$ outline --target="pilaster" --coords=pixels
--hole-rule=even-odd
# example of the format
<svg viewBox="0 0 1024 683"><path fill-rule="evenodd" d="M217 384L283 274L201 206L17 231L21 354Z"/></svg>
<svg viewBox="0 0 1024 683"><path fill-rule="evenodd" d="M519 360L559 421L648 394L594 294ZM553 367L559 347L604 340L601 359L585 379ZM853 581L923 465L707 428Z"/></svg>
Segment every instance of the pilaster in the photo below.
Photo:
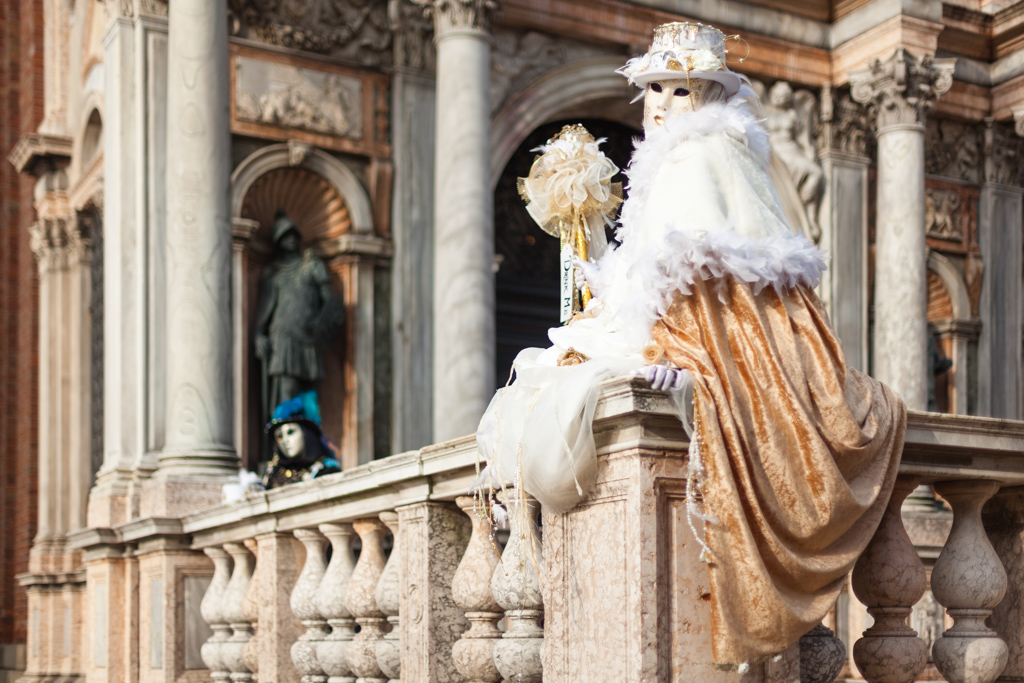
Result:
<svg viewBox="0 0 1024 683"><path fill-rule="evenodd" d="M850 74L851 94L854 100L866 105L873 123L877 142L877 195L874 294L874 375L898 392L910 409L927 410L927 353L926 286L924 121L936 99L951 88L954 60L915 56L899 47L888 59L873 59L867 67Z"/></svg>

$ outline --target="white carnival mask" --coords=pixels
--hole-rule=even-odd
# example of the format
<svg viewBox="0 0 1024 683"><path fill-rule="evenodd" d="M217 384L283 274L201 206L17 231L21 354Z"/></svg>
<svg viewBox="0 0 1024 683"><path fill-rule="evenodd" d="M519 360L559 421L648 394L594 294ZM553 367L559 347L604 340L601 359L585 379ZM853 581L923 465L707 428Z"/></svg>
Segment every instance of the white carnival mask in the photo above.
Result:
<svg viewBox="0 0 1024 683"><path fill-rule="evenodd" d="M643 125L645 131L652 131L664 124L666 120L681 113L697 111L702 106L705 92L709 85L710 81L694 78L652 80L646 85Z"/></svg>
<svg viewBox="0 0 1024 683"><path fill-rule="evenodd" d="M304 432L300 425L296 423L285 423L277 428L274 433L275 438L283 454L289 458L294 458L302 454L305 448L305 437Z"/></svg>

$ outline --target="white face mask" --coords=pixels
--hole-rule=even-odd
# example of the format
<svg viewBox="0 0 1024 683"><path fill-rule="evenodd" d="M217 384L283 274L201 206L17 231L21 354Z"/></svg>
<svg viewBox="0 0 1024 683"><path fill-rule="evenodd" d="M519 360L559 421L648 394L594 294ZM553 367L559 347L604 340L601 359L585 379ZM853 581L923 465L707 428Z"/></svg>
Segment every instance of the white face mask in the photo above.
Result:
<svg viewBox="0 0 1024 683"><path fill-rule="evenodd" d="M688 79L684 78L653 81L647 85L644 101L645 105L643 124L645 131L654 130L663 125L666 120L682 112L691 112L700 109L703 101L703 95L710 82L703 79Z"/></svg>
<svg viewBox="0 0 1024 683"><path fill-rule="evenodd" d="M279 446L282 453L289 458L293 458L302 454L305 448L305 440L304 433L300 425L296 423L287 423L277 428L275 432L275 438Z"/></svg>

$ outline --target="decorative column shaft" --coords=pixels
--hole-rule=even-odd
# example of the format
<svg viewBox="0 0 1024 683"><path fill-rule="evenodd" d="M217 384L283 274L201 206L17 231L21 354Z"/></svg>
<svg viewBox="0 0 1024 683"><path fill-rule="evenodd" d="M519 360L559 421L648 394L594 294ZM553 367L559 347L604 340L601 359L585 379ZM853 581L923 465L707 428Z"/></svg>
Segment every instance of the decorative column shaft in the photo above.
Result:
<svg viewBox="0 0 1024 683"><path fill-rule="evenodd" d="M466 496L456 498L456 503L469 517L472 522L472 535L465 552L452 580L452 592L456 603L466 614L471 626L453 646L452 657L459 672L469 683L499 683L503 677L494 664L493 654L495 645L503 636L496 623L504 616L491 591L491 579L499 565L499 555L490 537L491 532L489 521L475 511L475 498Z"/></svg>
<svg viewBox="0 0 1024 683"><path fill-rule="evenodd" d="M311 529L299 529L294 532L296 538L305 546L306 559L290 597L290 605L293 612L301 621L306 630L291 647L292 660L296 668L302 675L302 683L326 683L328 677L319 663L317 653L318 645L328 636L327 623L322 617L317 607L318 592L326 572L325 549L328 540L318 531Z"/></svg>
<svg viewBox="0 0 1024 683"><path fill-rule="evenodd" d="M998 482L969 480L938 483L934 488L953 508L954 518L948 539L935 564L931 578L932 591L936 599L954 620L954 625L935 642L932 651L935 666L949 683L992 683L1002 672L1008 661L1008 645L984 622L1003 598L1007 587L1007 574L983 527L981 515L982 506L999 488Z"/></svg>
<svg viewBox="0 0 1024 683"><path fill-rule="evenodd" d="M386 615L391 630L375 644L375 652L379 668L389 679L389 683L400 683L401 669L400 625L400 592L402 556L401 551L399 517L397 513L388 511L380 513L380 519L391 531L394 541L391 553L375 590L375 600L380 611Z"/></svg>
<svg viewBox="0 0 1024 683"><path fill-rule="evenodd" d="M851 91L854 100L867 105L874 120L878 147L875 275L874 280L874 376L895 389L910 409L927 411L927 303L925 226L924 147L925 119L936 98L950 89L955 60L913 56L901 48L885 61L874 59L866 68L850 73Z"/></svg>
<svg viewBox="0 0 1024 683"><path fill-rule="evenodd" d="M246 616L245 601L253 574L253 557L242 543L229 543L224 545L224 549L232 558L234 565L231 577L226 587L222 600L221 619L229 624L232 634L228 640L221 645L221 659L225 667L231 672L230 679L234 682L249 682L253 680L252 673L245 662L244 649L253 634L252 627Z"/></svg>
<svg viewBox="0 0 1024 683"><path fill-rule="evenodd" d="M541 683L542 679L543 603L540 569L543 565L542 546L536 521L539 505L537 501L528 495L521 499L517 490L510 490L502 499L508 511L510 535L499 565L495 569L491 583L491 589L497 603L505 610L506 632L494 647L494 663L506 680L524 683Z"/></svg>
<svg viewBox="0 0 1024 683"><path fill-rule="evenodd" d="M230 153L227 0L177 0L169 5L168 69L167 192L167 402L166 443L159 466L168 474L229 474L238 467L233 445L233 416L231 334L231 273L232 229L229 221Z"/></svg>
<svg viewBox="0 0 1024 683"><path fill-rule="evenodd" d="M214 574L210 584L201 602L200 609L201 615L213 631L212 635L201 647L201 658L211 673L212 681L226 681L230 679L230 672L224 659L224 645L230 638L231 628L224 618L224 597L230 580L231 570L231 561L228 554L219 547L204 548L204 552L214 562Z"/></svg>
<svg viewBox="0 0 1024 683"><path fill-rule="evenodd" d="M317 658L325 673L329 676L328 683L354 683L355 679L346 661L346 650L355 635L355 621L345 605L345 594L354 569L352 546L353 530L351 524L321 524L318 529L330 540L332 551L331 559L317 595L316 604L321 616L326 619L331 628L331 633L317 644Z"/></svg>
<svg viewBox="0 0 1024 683"><path fill-rule="evenodd" d="M490 124L489 77L491 49L490 20L498 3L494 0L415 0L434 19L436 54L436 121L434 275L434 395L433 441L438 442L476 432L477 424L494 392L495 339L493 255L493 198L490 182Z"/></svg>
<svg viewBox="0 0 1024 683"><path fill-rule="evenodd" d="M378 664L375 651L376 642L383 638L386 619L376 604L375 591L386 562L382 547L382 541L388 530L378 518L364 518L353 523L353 527L361 539L362 548L357 564L346 589L345 602L347 609L355 618L360 630L346 649L346 658L350 669L357 677L357 683L388 683Z"/></svg>
<svg viewBox="0 0 1024 683"><path fill-rule="evenodd" d="M900 477L897 481L878 529L855 565L852 576L852 586L856 596L865 606L875 622L855 644L853 654L856 665L868 683L908 683L915 681L927 662L927 646L905 622L913 607L925 593L927 582L925 569L902 523L901 509L904 498L917 487L918 480Z"/></svg>

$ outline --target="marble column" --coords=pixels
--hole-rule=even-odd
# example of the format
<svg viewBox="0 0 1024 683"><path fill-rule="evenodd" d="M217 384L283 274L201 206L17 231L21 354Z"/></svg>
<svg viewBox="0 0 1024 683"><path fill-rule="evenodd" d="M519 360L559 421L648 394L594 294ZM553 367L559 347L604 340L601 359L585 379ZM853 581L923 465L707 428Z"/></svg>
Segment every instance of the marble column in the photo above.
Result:
<svg viewBox="0 0 1024 683"><path fill-rule="evenodd" d="M434 265L433 316L440 324L434 325L433 392L433 441L442 441L473 433L494 391L495 341L493 251L493 197L490 185L490 129L489 76L491 49L490 20L498 4L495 0L415 0L434 20L436 52L436 122L435 149L443 151L435 156Z"/></svg>
<svg viewBox="0 0 1024 683"><path fill-rule="evenodd" d="M237 469L233 430L231 327L231 270L232 232L229 218L230 150L226 0L176 0L169 5L168 82L166 278L167 282L167 376L166 439L157 476L208 477L206 487L190 484L188 494L168 495L159 512L170 515L185 504L194 510L199 498L208 497L215 503L219 496L217 477Z"/></svg>
<svg viewBox="0 0 1024 683"><path fill-rule="evenodd" d="M874 279L874 376L896 390L910 409L927 410L927 366L926 273L924 159L925 117L937 98L951 88L955 60L915 56L900 48L886 60L873 59L866 68L850 73L852 99L867 105L874 122L878 149L875 274Z"/></svg>

